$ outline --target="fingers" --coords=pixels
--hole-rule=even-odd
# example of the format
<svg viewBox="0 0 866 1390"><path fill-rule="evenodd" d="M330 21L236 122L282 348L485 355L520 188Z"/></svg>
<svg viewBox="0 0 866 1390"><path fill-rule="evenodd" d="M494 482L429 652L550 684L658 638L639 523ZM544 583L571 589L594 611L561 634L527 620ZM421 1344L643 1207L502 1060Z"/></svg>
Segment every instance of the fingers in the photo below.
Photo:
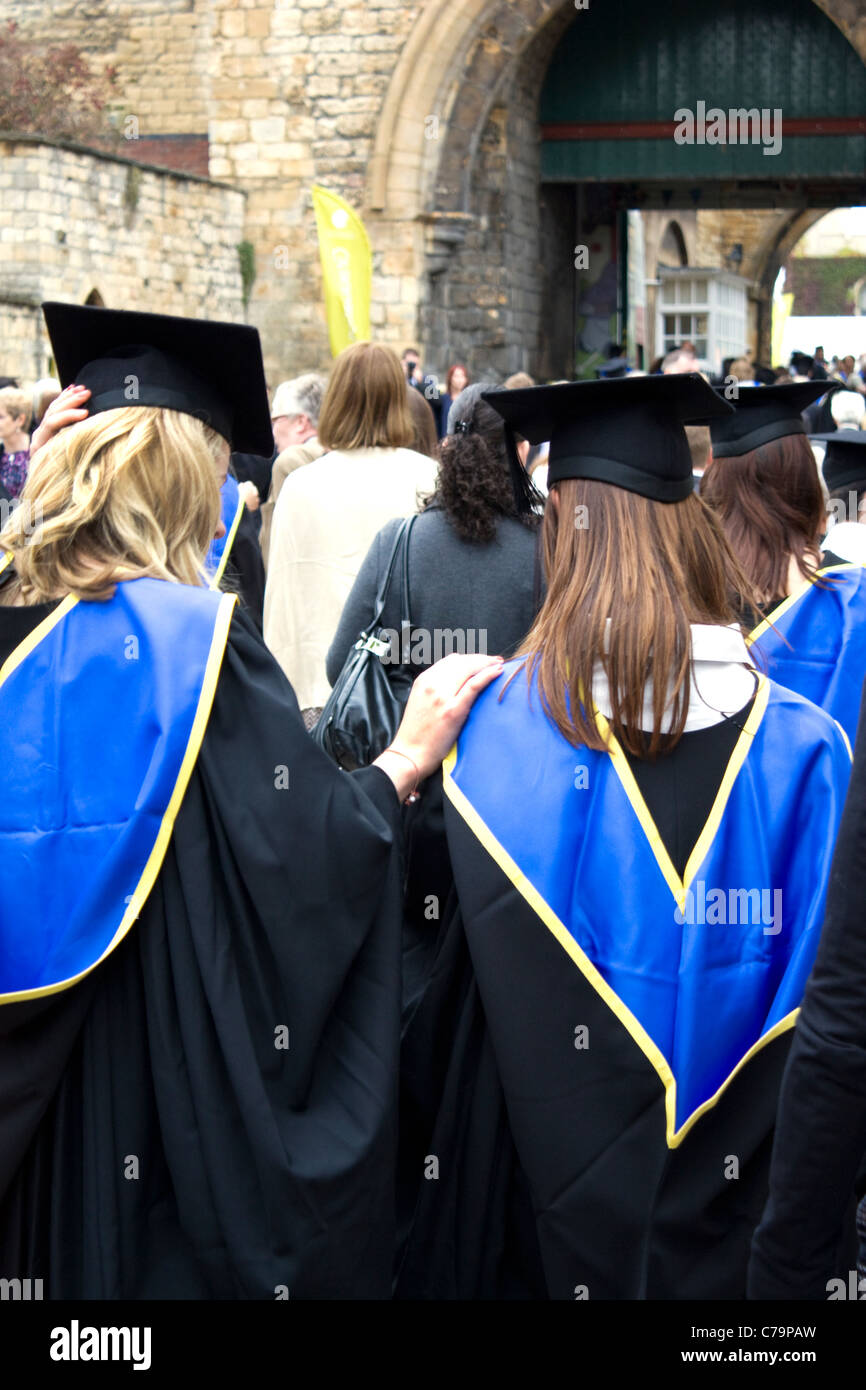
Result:
<svg viewBox="0 0 866 1390"><path fill-rule="evenodd" d="M42 423L66 409L73 407L78 408L81 402L86 401L91 395L90 389L84 386L73 385L64 389L47 408Z"/></svg>
<svg viewBox="0 0 866 1390"><path fill-rule="evenodd" d="M478 695L483 690L501 675L504 668L504 662L500 660L488 665L478 672L464 680L454 695L452 708L459 713L466 713Z"/></svg>
<svg viewBox="0 0 866 1390"><path fill-rule="evenodd" d="M463 689L469 689L477 694L501 675L504 668L504 661L500 658L471 677L460 688L459 694Z"/></svg>
<svg viewBox="0 0 866 1390"><path fill-rule="evenodd" d="M430 684L430 688L447 697L456 697L466 685L482 672L489 673L477 689L481 689L501 672L505 658L483 654L452 654L435 663L426 674L426 679Z"/></svg>
<svg viewBox="0 0 866 1390"><path fill-rule="evenodd" d="M31 457L61 430L70 425L78 423L87 418L88 414L85 404L91 394L89 388L74 386L66 388L49 407L31 439Z"/></svg>

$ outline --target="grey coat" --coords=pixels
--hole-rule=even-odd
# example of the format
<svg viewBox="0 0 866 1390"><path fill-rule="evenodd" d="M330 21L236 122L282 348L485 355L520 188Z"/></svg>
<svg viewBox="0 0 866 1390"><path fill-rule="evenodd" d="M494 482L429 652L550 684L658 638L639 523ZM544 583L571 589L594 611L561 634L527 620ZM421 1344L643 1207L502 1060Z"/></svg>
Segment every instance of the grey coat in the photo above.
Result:
<svg viewBox="0 0 866 1390"><path fill-rule="evenodd" d="M494 539L488 544L460 540L443 510L435 505L417 517L410 537L409 556L410 614L413 628L412 665L421 670L452 649L510 656L530 629L534 616L535 551L538 532L511 518L500 518ZM358 574L344 609L326 660L327 679L334 685L353 643L373 617L375 596L388 562L400 522L398 518L386 524L376 536ZM381 626L400 631L400 573L395 570Z"/></svg>

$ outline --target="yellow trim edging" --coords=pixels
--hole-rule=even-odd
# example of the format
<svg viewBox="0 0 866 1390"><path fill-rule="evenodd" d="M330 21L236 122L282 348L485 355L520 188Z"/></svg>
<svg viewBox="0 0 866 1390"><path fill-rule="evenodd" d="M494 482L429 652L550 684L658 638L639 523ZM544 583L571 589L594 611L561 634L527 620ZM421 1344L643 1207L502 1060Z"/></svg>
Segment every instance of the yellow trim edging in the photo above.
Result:
<svg viewBox="0 0 866 1390"><path fill-rule="evenodd" d="M46 987L0 995L0 1004L24 1001L48 996L71 987L98 967L124 938L139 915L158 875L173 831L175 821L198 756L211 710L228 637L228 631L237 597L226 593L220 601L199 700L187 746L169 802L153 846L135 890L129 899L126 910L112 939L99 958L88 967L74 976ZM7 673L8 661L0 673L0 679ZM44 622L31 637L46 627ZM9 660L18 655L19 647ZM52 614L51 618L58 620L58 614Z"/></svg>
<svg viewBox="0 0 866 1390"><path fill-rule="evenodd" d="M746 1052L714 1094L689 1115L680 1128L676 1128L676 1080L667 1059L632 1012L611 987L556 914L489 829L486 823L453 779L458 747L455 743L443 763L443 785L447 797L489 855L574 962L587 981L629 1033L657 1073L665 1090L666 1142L671 1150L678 1147L700 1116L714 1106L737 1074L764 1046L794 1026L800 1008L792 1011L765 1033ZM684 912L686 887L703 860L716 833L735 780L748 752L748 745L764 715L769 697L769 681L759 676L759 688L752 711L743 728L709 816L689 860L684 881L679 879L618 742L611 740L614 767L674 897ZM600 731L607 728L607 720L596 710ZM617 764L617 753L624 764L628 780ZM631 798L630 785L638 799Z"/></svg>
<svg viewBox="0 0 866 1390"><path fill-rule="evenodd" d="M79 602L78 598L68 594L62 601L10 654L0 669L0 687L13 672L35 649L48 634Z"/></svg>
<svg viewBox="0 0 866 1390"><path fill-rule="evenodd" d="M600 733L607 743L609 755L627 797L641 825L664 878L681 912L685 913L687 892L716 835L736 778L748 753L751 741L763 718L769 698L770 686L766 677L758 675L758 687L752 709L742 729L730 758L709 814L689 857L683 878L678 875L638 786L630 766L620 745L612 735L607 720L599 711L595 711L596 722Z"/></svg>
<svg viewBox="0 0 866 1390"><path fill-rule="evenodd" d="M218 567L209 585L212 590L218 589L224 573L245 506L244 498L240 497L232 524L226 537L226 541Z"/></svg>
<svg viewBox="0 0 866 1390"><path fill-rule="evenodd" d="M814 586L811 578L801 590L785 599L773 609L769 615L759 623L745 639L746 645L750 646L762 636L769 628L773 627L780 617L788 611L808 594L814 591ZM823 577L824 575L864 568L861 564L848 562L837 565L828 566L815 571L815 576Z"/></svg>

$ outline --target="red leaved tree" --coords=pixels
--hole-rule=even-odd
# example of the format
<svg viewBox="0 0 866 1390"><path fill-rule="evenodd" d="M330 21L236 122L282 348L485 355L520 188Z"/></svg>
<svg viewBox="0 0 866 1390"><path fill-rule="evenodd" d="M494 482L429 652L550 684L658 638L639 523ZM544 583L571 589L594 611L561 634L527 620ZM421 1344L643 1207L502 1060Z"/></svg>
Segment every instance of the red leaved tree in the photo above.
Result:
<svg viewBox="0 0 866 1390"><path fill-rule="evenodd" d="M26 43L18 36L16 21L9 21L0 30L0 130L22 132L92 144L104 144L118 137L109 118L108 103L116 97L116 69L110 66L94 69L86 55L74 44L47 47Z"/></svg>

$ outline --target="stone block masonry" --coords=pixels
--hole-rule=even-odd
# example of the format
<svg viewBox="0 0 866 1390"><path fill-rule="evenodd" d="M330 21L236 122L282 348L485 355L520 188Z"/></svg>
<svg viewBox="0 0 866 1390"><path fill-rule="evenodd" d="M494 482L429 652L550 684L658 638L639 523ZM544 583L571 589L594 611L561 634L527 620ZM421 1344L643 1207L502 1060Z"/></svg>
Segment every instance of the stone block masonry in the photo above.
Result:
<svg viewBox="0 0 866 1390"><path fill-rule="evenodd" d="M32 137L0 138L0 373L31 380L48 372L49 350L38 306L45 299L84 303L94 291L106 306L242 321L245 317L238 245L244 238L246 196L241 191L204 179L163 170Z"/></svg>

